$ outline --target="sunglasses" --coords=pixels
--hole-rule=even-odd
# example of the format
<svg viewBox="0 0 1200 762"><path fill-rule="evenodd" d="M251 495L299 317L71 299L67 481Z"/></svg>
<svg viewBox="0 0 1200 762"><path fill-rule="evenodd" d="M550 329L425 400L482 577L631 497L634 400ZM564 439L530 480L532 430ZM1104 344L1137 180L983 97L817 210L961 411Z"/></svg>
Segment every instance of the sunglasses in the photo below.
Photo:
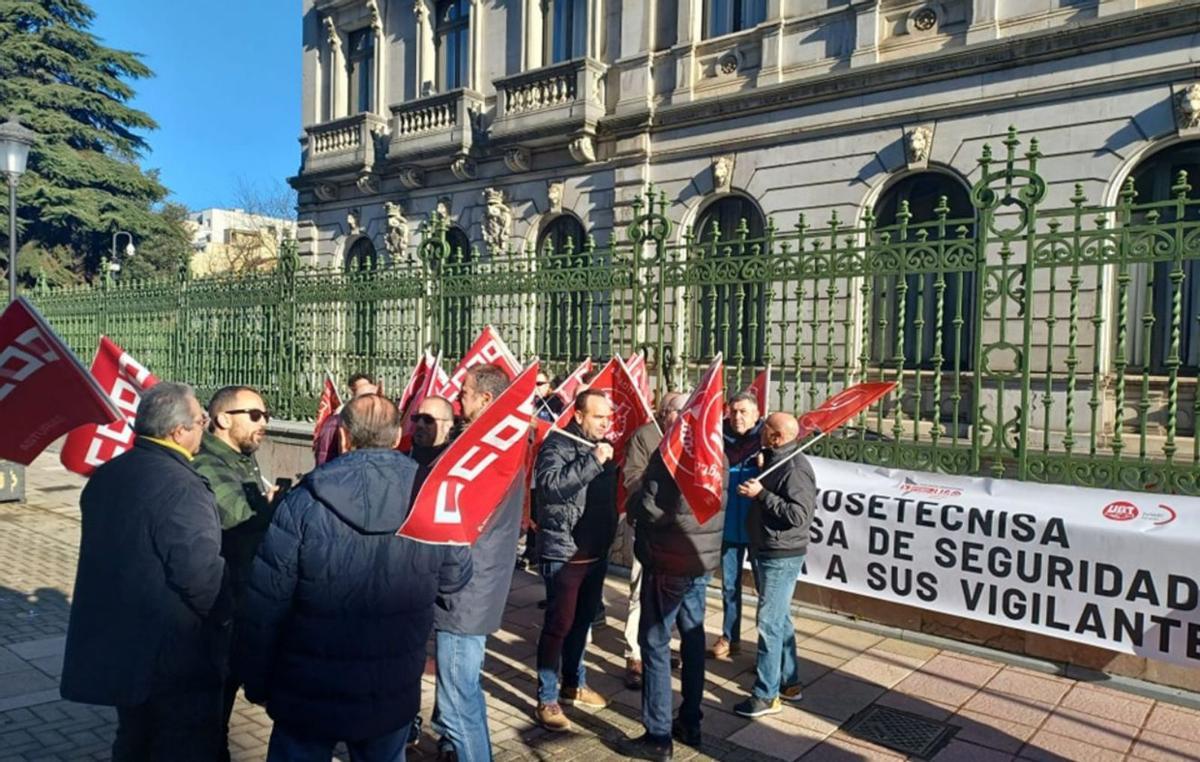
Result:
<svg viewBox="0 0 1200 762"><path fill-rule="evenodd" d="M236 409L223 411L228 414L246 414L252 422L256 423L262 420L269 422L271 416L266 410L258 409Z"/></svg>
<svg viewBox="0 0 1200 762"><path fill-rule="evenodd" d="M418 413L412 415L411 418L412 422L417 424L430 425L437 421L444 421L442 422L453 420L448 418L438 418L429 414L422 414Z"/></svg>
<svg viewBox="0 0 1200 762"><path fill-rule="evenodd" d="M536 386L546 386L550 385L550 381L542 381L538 380L540 381L536 381Z"/></svg>

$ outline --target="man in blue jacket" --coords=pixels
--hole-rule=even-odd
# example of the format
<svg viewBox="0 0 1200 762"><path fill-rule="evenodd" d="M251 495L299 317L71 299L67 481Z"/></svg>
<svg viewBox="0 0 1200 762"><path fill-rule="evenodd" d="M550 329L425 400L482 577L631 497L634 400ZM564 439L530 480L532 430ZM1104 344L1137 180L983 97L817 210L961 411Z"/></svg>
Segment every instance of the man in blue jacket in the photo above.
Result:
<svg viewBox="0 0 1200 762"><path fill-rule="evenodd" d="M408 514L417 465L393 448L399 441L400 415L393 402L378 394L356 397L342 409L339 436L344 454L310 473L282 502L253 563L244 606L238 615L235 660L248 700L264 704L275 723L268 751L268 761L329 759L337 742L345 741L353 759L365 762L403 760L410 723L418 712L427 641L432 631L436 598L459 591L471 578L471 559L467 548L423 544L395 535Z"/></svg>
<svg viewBox="0 0 1200 762"><path fill-rule="evenodd" d="M757 456L761 447L762 422L756 398L752 393L740 392L729 399L729 411L724 433L725 453L729 466L726 511L721 557L723 612L722 634L708 651L709 658L726 659L740 650L742 606L741 577L750 541L747 529L747 521L752 501L738 492L738 486L758 473Z"/></svg>
<svg viewBox="0 0 1200 762"><path fill-rule="evenodd" d="M204 478L191 467L208 419L189 386L163 381L143 394L134 426L138 438L130 450L97 469L82 492L80 554L66 643L60 694L67 700L117 707L118 726L112 752L113 760L213 761L220 757L222 734L222 679L226 666L231 602L223 585L226 565L220 554L221 532L214 496Z"/></svg>

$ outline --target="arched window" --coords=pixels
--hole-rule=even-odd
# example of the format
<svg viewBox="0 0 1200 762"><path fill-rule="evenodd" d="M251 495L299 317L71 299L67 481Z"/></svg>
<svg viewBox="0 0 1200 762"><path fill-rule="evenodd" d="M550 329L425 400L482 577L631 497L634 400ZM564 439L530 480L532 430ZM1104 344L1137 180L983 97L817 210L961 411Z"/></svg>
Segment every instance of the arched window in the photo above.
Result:
<svg viewBox="0 0 1200 762"><path fill-rule="evenodd" d="M590 292L571 288L567 281L573 270L591 265L586 250L586 237L582 222L572 214L562 214L551 219L543 225L537 240L537 255L540 269L551 274L545 281L550 287L544 292L548 307L543 312L546 322L539 338L543 358L559 360L577 360L591 353L591 337L596 326L593 312L594 300Z"/></svg>
<svg viewBox="0 0 1200 762"><path fill-rule="evenodd" d="M1177 373L1195 376L1200 366L1200 328L1197 317L1200 312L1200 259L1182 259L1131 265L1125 320L1127 339L1125 361L1131 370L1166 376L1174 363L1171 347L1174 330L1173 305L1177 287L1180 304L1178 362ZM1141 206L1176 199L1181 172L1186 174L1188 189L1185 197L1190 201L1200 200L1200 140L1179 144L1153 154L1137 166L1130 175L1136 192L1131 224L1148 225L1150 212ZM1178 211L1172 203L1154 207L1158 225L1166 225L1178 221ZM1184 210L1184 221L1193 223L1200 218L1200 207L1190 203ZM1153 316L1153 322L1147 327L1147 316Z"/></svg>
<svg viewBox="0 0 1200 762"><path fill-rule="evenodd" d="M586 56L588 0L543 0L543 17L545 21L546 61L551 64Z"/></svg>
<svg viewBox="0 0 1200 762"><path fill-rule="evenodd" d="M766 0L704 0L703 9L703 35L705 39L729 34L754 27L766 19Z"/></svg>
<svg viewBox="0 0 1200 762"><path fill-rule="evenodd" d="M349 313L351 346L347 347L359 361L373 357L375 348L376 318L375 305L373 301L366 297L351 299ZM378 264L376 249L369 238L361 237L351 246L346 256L345 265L352 287L368 282Z"/></svg>
<svg viewBox="0 0 1200 762"><path fill-rule="evenodd" d="M438 311L438 321L441 351L445 357L461 357L468 349L474 337L472 330L472 301L470 291L473 258L470 243L466 234L460 227L452 226L445 230L446 253L443 259L430 261L430 265L440 284L439 292L441 296Z"/></svg>
<svg viewBox="0 0 1200 762"><path fill-rule="evenodd" d="M722 351L726 365L758 365L764 362L766 335L766 283L746 281L739 277L733 279L712 270L700 287L694 313L693 332L698 338L696 349L698 359L707 360ZM726 258L745 261L763 254L764 219L756 204L747 197L735 195L719 199L703 209L693 230L695 251L688 255L707 259Z"/></svg>
<svg viewBox="0 0 1200 762"><path fill-rule="evenodd" d="M918 270L909 274L875 277L873 284L872 357L881 364L914 369L970 370L975 331L975 272L947 270L943 263L956 248L973 246L975 212L966 186L954 177L943 172L925 171L904 177L885 191L874 207L875 228L871 245L886 248L894 247L906 269ZM932 257L918 256L924 251L932 252Z"/></svg>
<svg viewBox="0 0 1200 762"><path fill-rule="evenodd" d="M470 0L440 0L436 7L435 43L437 66L437 82L441 92L469 86L470 39L469 35L470 13Z"/></svg>

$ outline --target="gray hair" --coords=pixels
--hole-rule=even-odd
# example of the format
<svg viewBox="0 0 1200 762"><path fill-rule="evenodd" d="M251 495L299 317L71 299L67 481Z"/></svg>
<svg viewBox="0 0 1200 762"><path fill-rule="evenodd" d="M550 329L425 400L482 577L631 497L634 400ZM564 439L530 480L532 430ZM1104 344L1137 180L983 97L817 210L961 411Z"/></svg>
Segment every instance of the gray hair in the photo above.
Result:
<svg viewBox="0 0 1200 762"><path fill-rule="evenodd" d="M187 384L161 381L143 393L140 400L134 426L135 434L156 438L167 438L176 427L190 428L195 425L193 414L189 402L196 397L193 388Z"/></svg>
<svg viewBox="0 0 1200 762"><path fill-rule="evenodd" d="M386 397L376 394L368 394L353 399L342 408L340 415L342 428L347 432L353 450L373 448L390 449L395 445L401 426L400 412L394 403Z"/></svg>

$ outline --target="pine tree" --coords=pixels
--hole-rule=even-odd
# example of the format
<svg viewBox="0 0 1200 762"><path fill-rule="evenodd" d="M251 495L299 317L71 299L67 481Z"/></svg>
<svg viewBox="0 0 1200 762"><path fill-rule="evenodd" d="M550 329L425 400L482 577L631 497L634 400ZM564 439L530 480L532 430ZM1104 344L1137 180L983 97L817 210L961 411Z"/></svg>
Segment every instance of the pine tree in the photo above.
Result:
<svg viewBox="0 0 1200 762"><path fill-rule="evenodd" d="M18 211L24 253L19 259L19 273L26 282L33 282L40 270L51 282L91 277L110 251L112 233L121 229L134 234L139 254L127 263L126 273L134 277L180 269L190 252L189 237L179 209L161 206L167 192L154 171L144 171L137 162L148 146L139 133L157 128L150 116L128 105L134 94L129 82L153 75L137 54L106 48L89 30L95 12L80 0L0 0L0 116L11 115L39 134L19 186ZM3 216L0 236L7 236L7 217ZM7 193L0 204L7 215Z"/></svg>

